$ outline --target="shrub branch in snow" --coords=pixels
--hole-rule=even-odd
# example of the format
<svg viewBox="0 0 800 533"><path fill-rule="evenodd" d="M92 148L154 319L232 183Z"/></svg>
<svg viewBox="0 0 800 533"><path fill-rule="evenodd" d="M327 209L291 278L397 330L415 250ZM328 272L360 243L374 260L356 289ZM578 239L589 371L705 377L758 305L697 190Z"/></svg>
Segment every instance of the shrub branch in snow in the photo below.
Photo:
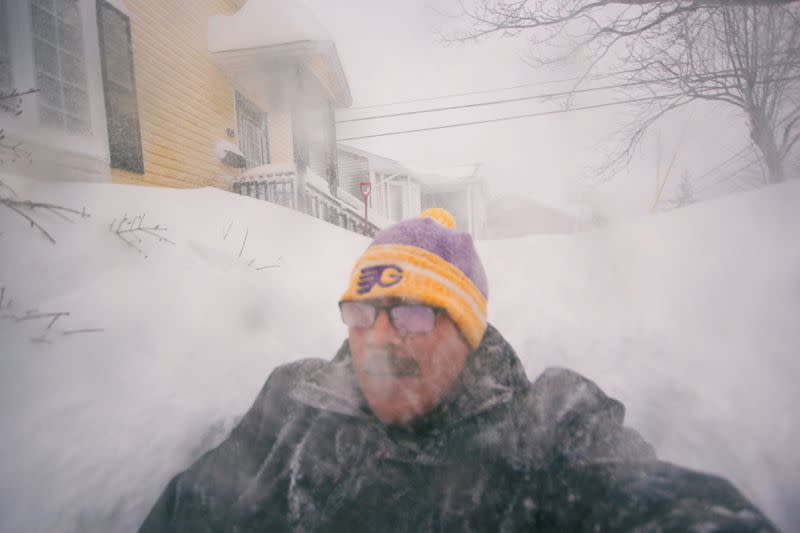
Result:
<svg viewBox="0 0 800 533"><path fill-rule="evenodd" d="M26 314L20 317L16 317L12 316L17 322L32 320L43 319L50 319L46 329L51 329L52 327L59 318L63 316L68 316L71 314L68 312L60 312L42 313L38 313L31 311L27 311Z"/></svg>
<svg viewBox="0 0 800 533"><path fill-rule="evenodd" d="M84 328L82 329L68 330L62 331L62 335L67 336L75 334L84 333L90 333L101 332L106 331L102 328Z"/></svg>
<svg viewBox="0 0 800 533"><path fill-rule="evenodd" d="M266 265L260 266L254 266L256 259L252 259L248 261L247 266L252 267L257 271L259 271L270 268L280 268L280 264L281 258L279 257L277 263L273 264ZM244 251L249 233L249 228L246 228L245 234L238 254L237 258L241 259ZM223 233L223 240L226 240L230 232L233 222L231 222L227 228Z"/></svg>
<svg viewBox="0 0 800 533"><path fill-rule="evenodd" d="M250 228L246 229L245 235L239 253L238 257L241 258L247 239L249 233L249 229ZM251 263L249 264L252 264L252 260Z"/></svg>
<svg viewBox="0 0 800 533"><path fill-rule="evenodd" d="M14 144L9 144L5 142L5 129L0 129L0 164L6 163L6 156L10 156L9 162L13 163L20 159L26 159L30 163L32 161L30 152L22 148L22 143L18 142Z"/></svg>
<svg viewBox="0 0 800 533"><path fill-rule="evenodd" d="M56 215L66 221L71 223L74 221L68 217L67 214L76 215L82 218L87 218L91 215L87 214L84 207L81 211L55 204L18 199L16 192L8 185L0 181L0 205L3 205L28 221L32 227L37 229L53 244L57 243L53 237L33 216L37 210L44 210ZM8 191L12 196L4 195L3 191Z"/></svg>
<svg viewBox="0 0 800 533"><path fill-rule="evenodd" d="M38 93L39 89L31 89L20 92L16 89L12 89L9 91L0 91L0 112L7 112L18 116L22 114L22 97L31 94ZM31 153L21 148L22 143L9 144L5 143L5 129L0 128L0 164L4 164L6 160L5 156L10 154L10 158L9 162L13 163L17 160L23 158L31 162Z"/></svg>
<svg viewBox="0 0 800 533"><path fill-rule="evenodd" d="M154 226L143 226L143 221L146 214L142 214L130 220L125 214L119 222L115 220L111 223L110 228L125 244L143 254L145 252L140 248L139 244L143 242L141 235L147 235L161 242L166 242L173 245L176 244L159 233L167 230L167 228L161 227L158 223Z"/></svg>
<svg viewBox="0 0 800 533"><path fill-rule="evenodd" d="M54 330L54 325L63 317L69 317L71 313L66 311L48 312L42 312L33 309L25 311L23 315L16 315L12 313L0 313L0 319L12 321L17 324L25 322L42 323L42 330L35 336L30 338L31 342L39 344L52 344L51 334L65 336L69 336L81 333L86 333L103 332L104 328L90 328L70 329L58 331ZM12 306L13 300L6 299L6 287L0 287L0 312L9 311Z"/></svg>
<svg viewBox="0 0 800 533"><path fill-rule="evenodd" d="M16 89L12 89L9 91L0 91L0 111L13 113L16 117L22 114L22 97L31 94L39 93L39 89L31 89L20 92Z"/></svg>
<svg viewBox="0 0 800 533"><path fill-rule="evenodd" d="M30 214L39 209L47 210L67 221L72 222L64 213L76 214L85 219L89 216L84 209L80 211L55 204L35 202L19 199L15 191L8 185L0 181L0 203L28 221L31 226L39 230L51 243L56 244L55 238ZM31 89L21 92L16 89L0 91L0 112L8 112L18 116L22 114L22 96L38 93L39 89ZM17 159L26 158L30 163L31 153L21 148L21 143L9 144L5 143L5 129L0 129L0 164L6 163L6 156L10 154L9 162L14 163Z"/></svg>

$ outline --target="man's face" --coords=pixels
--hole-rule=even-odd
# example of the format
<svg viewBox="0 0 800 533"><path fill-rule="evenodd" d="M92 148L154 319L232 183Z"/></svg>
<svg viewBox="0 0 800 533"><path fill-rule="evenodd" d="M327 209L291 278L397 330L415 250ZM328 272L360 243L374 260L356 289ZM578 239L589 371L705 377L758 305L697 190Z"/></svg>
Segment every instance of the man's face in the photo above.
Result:
<svg viewBox="0 0 800 533"><path fill-rule="evenodd" d="M401 334L392 327L387 311L382 309L378 313L373 326L367 328L349 327L349 342L357 381L372 411L384 424L405 425L434 408L445 397L463 368L469 351L468 345L451 319L443 312L436 315L434 330L428 333ZM378 304L385 305L396 302L391 300L378 300Z"/></svg>

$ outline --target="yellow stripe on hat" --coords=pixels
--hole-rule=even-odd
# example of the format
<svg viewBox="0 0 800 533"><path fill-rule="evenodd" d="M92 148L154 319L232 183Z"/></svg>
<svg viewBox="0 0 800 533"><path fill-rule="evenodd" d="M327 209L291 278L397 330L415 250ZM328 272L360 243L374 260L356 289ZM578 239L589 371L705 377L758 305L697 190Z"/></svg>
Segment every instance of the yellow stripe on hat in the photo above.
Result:
<svg viewBox="0 0 800 533"><path fill-rule="evenodd" d="M359 260L355 269L360 269L361 262L370 262L374 263L398 261L404 262L425 270L431 271L457 285L462 290L478 305L481 312L486 313L486 299L471 279L458 268L438 255L419 247L409 245L393 244L385 244L369 247Z"/></svg>
<svg viewBox="0 0 800 533"><path fill-rule="evenodd" d="M476 307L475 311L485 315L487 307L486 299L474 283L457 267L432 252L415 246L395 244L385 244L371 247L359 258L351 275L351 279L357 279L362 268L384 264L391 264L404 263L412 267L439 277L454 285L466 294L468 300Z"/></svg>
<svg viewBox="0 0 800 533"><path fill-rule="evenodd" d="M349 286L341 300L360 300L387 297L398 297L411 299L430 305L446 309L450 317L460 329L473 349L478 347L486 327L487 300L474 283L459 269L439 256L421 248L408 245L387 244L370 247L359 259L352 272Z"/></svg>

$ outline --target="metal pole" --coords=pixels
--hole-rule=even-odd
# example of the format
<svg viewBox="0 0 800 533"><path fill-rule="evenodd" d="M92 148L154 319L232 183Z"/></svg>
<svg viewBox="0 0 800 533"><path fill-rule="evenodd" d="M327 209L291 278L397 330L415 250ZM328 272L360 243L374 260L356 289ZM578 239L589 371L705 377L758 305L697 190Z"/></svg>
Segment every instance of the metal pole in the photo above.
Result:
<svg viewBox="0 0 800 533"><path fill-rule="evenodd" d="M368 234L368 197L371 191L371 182L359 182L359 187L363 197L364 201L364 235L367 236Z"/></svg>

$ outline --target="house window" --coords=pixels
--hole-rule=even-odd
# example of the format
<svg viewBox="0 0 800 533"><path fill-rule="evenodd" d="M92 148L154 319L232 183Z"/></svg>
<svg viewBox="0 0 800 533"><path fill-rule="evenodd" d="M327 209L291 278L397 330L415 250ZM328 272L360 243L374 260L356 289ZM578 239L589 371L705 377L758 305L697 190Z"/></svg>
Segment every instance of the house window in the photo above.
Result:
<svg viewBox="0 0 800 533"><path fill-rule="evenodd" d="M82 135L91 135L91 129L88 92L80 11L77 0L31 0L31 7L36 84L39 90L39 120L44 125Z"/></svg>
<svg viewBox="0 0 800 533"><path fill-rule="evenodd" d="M9 32L7 0L0 0L0 89L9 89L12 85L11 66L10 57L9 40L8 36Z"/></svg>
<svg viewBox="0 0 800 533"><path fill-rule="evenodd" d="M111 167L140 173L144 173L144 167L134 72L131 32L129 17L105 1L97 0L97 18L103 83L105 99Z"/></svg>
<svg viewBox="0 0 800 533"><path fill-rule="evenodd" d="M244 155L247 168L258 167L269 163L267 118L266 113L262 112L250 101L237 91L236 96L236 108L239 145Z"/></svg>

